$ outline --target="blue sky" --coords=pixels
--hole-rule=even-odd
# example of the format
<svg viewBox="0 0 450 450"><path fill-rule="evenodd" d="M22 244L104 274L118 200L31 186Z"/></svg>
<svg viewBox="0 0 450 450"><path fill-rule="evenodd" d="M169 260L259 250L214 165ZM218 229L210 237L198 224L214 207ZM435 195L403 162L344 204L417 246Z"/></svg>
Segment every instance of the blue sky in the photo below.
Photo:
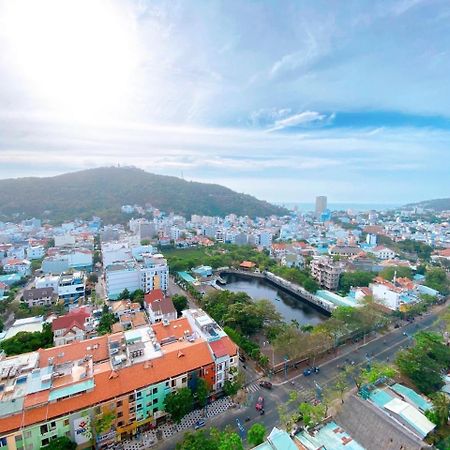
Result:
<svg viewBox="0 0 450 450"><path fill-rule="evenodd" d="M450 196L450 2L433 0L357 1L221 1L199 2L163 1L0 0L0 178L35 175L46 176L85 168L115 164L134 165L152 172L180 176L192 180L218 183L274 202L308 202L321 193L333 201L404 203L417 200Z"/></svg>

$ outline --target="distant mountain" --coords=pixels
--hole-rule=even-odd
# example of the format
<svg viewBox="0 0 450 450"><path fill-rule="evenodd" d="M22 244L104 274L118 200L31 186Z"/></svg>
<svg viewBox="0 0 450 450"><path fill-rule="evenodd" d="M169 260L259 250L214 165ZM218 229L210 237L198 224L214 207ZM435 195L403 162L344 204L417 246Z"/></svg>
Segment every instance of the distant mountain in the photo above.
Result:
<svg viewBox="0 0 450 450"><path fill-rule="evenodd" d="M450 198L443 198L441 199L436 199L423 201L406 205L406 206L411 207L418 207L426 209L431 209L439 212L440 211L450 210Z"/></svg>
<svg viewBox="0 0 450 450"><path fill-rule="evenodd" d="M96 215L106 220L124 220L119 208L124 204L141 205L149 204L166 212L178 213L188 217L192 214L223 216L232 213L254 217L258 216L263 217L275 214L280 215L288 213L287 209L257 199L249 195L238 193L220 185L189 182L175 177L152 174L136 168L126 167L105 167L64 174L58 176L42 178L34 177L0 180L0 220L15 217L41 217L45 214L55 220L64 220L76 217L89 218Z"/></svg>

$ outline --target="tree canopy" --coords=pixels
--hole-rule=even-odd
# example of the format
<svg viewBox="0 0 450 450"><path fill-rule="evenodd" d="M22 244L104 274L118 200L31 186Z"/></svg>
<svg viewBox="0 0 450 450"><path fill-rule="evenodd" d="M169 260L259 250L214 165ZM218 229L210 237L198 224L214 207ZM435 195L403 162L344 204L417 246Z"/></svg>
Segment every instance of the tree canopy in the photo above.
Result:
<svg viewBox="0 0 450 450"><path fill-rule="evenodd" d="M176 447L177 450L243 450L243 444L238 434L227 428L223 431L219 431L215 427L208 430L201 430L194 432L187 432L184 436L183 441L178 443Z"/></svg>
<svg viewBox="0 0 450 450"><path fill-rule="evenodd" d="M256 446L262 443L264 440L266 433L266 429L264 425L259 423L256 423L252 425L248 431L247 436L247 442L253 446Z"/></svg>
<svg viewBox="0 0 450 450"><path fill-rule="evenodd" d="M397 360L397 364L402 374L410 378L420 391L427 395L438 391L443 385L442 373L450 368L450 348L444 344L440 335L436 333L428 332L421 332L414 335L415 345L412 347L399 353Z"/></svg>
<svg viewBox="0 0 450 450"><path fill-rule="evenodd" d="M68 437L64 436L51 440L50 442L47 446L43 447L47 450L75 450L77 446L75 442L71 441Z"/></svg>
<svg viewBox="0 0 450 450"><path fill-rule="evenodd" d="M170 414L171 417L174 422L179 423L183 417L191 411L192 411L194 403L194 398L192 393L190 389L185 387L173 392L168 394L164 400L165 406L165 411Z"/></svg>
<svg viewBox="0 0 450 450"><path fill-rule="evenodd" d="M47 323L43 325L43 332L20 332L10 338L0 342L0 348L3 349L8 356L35 351L41 348L48 348L53 346L53 334L51 329L51 325Z"/></svg>

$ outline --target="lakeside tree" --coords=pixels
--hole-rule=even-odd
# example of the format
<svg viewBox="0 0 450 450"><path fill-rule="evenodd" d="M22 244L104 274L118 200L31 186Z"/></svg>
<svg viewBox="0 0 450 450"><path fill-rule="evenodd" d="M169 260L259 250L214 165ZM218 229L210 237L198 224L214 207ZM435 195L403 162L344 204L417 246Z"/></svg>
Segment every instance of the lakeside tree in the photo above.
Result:
<svg viewBox="0 0 450 450"><path fill-rule="evenodd" d="M339 280L339 290L343 292L349 292L351 287L363 287L368 286L375 276L373 272L359 271L354 272L344 272L341 276Z"/></svg>

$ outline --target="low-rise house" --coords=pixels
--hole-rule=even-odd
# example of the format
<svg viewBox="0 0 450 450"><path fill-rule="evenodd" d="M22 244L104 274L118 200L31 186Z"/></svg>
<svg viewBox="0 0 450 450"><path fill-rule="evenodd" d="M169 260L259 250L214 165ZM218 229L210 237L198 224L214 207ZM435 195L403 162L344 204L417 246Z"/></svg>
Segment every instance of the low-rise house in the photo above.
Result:
<svg viewBox="0 0 450 450"><path fill-rule="evenodd" d="M177 312L175 308L171 299L165 296L163 290L157 289L146 294L144 298L145 306L148 315L151 323L154 323L162 321L165 322L169 322L177 318Z"/></svg>
<svg viewBox="0 0 450 450"><path fill-rule="evenodd" d="M44 246L40 245L35 245L37 246L31 246L27 247L26 252L28 261L29 260L34 260L43 258L45 255L45 250Z"/></svg>
<svg viewBox="0 0 450 450"><path fill-rule="evenodd" d="M343 245L336 245L329 248L329 254L333 256L351 257L356 255L360 253L361 249L357 246Z"/></svg>
<svg viewBox="0 0 450 450"><path fill-rule="evenodd" d="M29 307L40 306L48 306L53 304L57 301L58 297L53 288L36 288L24 290L23 295L23 300Z"/></svg>
<svg viewBox="0 0 450 450"><path fill-rule="evenodd" d="M3 270L7 273L16 273L24 277L31 274L31 263L29 260L23 259L12 258L5 261L3 266Z"/></svg>
<svg viewBox="0 0 450 450"><path fill-rule="evenodd" d="M396 255L394 251L384 246L376 246L371 250L369 251L373 254L379 259L385 260L394 259Z"/></svg>
<svg viewBox="0 0 450 450"><path fill-rule="evenodd" d="M305 261L303 256L299 254L294 254L290 253L281 257L281 265L291 268L293 267L302 268L304 267L304 263Z"/></svg>
<svg viewBox="0 0 450 450"><path fill-rule="evenodd" d="M120 301L116 301L111 304L111 310L114 315L117 319L120 319L122 315L127 315L132 316L140 311L140 307L139 303L133 302L129 300L122 300Z"/></svg>
<svg viewBox="0 0 450 450"><path fill-rule="evenodd" d="M74 310L73 310L67 314L59 317L52 322L52 329L54 337L54 345L56 346L65 345L75 341L80 341L85 340L88 332L92 331L94 319L93 318L90 311L86 308L79 308Z"/></svg>

